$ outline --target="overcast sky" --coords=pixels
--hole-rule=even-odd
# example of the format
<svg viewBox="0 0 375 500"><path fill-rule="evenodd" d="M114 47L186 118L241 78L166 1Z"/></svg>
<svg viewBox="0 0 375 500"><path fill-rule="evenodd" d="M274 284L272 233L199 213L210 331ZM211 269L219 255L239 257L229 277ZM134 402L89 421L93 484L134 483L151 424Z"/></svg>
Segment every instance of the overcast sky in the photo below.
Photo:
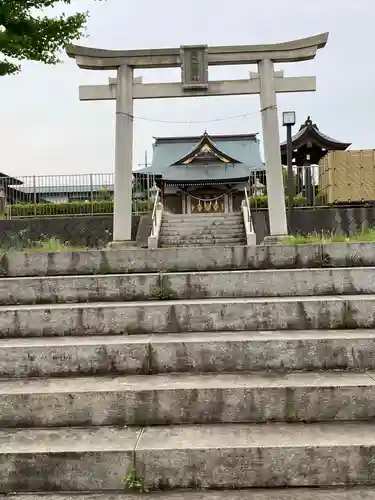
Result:
<svg viewBox="0 0 375 500"><path fill-rule="evenodd" d="M104 3L87 0L72 0L74 9L91 11L87 37L80 44L96 47L118 49L177 47L184 44L224 45L272 43L290 40L330 31L328 43L313 61L280 66L288 76L317 75L317 89L315 93L285 94L278 97L279 112L290 109L296 111L298 124L310 116L323 132L339 140L352 142L355 149L375 148L375 61L374 52L375 0L229 0L156 0L108 0ZM111 74L77 69L75 61L63 56L64 63L53 68L33 63L25 63L21 74L0 78L1 171L14 176L26 175L111 172L114 168L114 102L79 102L77 85L93 83L105 84ZM152 137L159 136L202 134L206 128L210 134L261 132L259 96L237 96L171 100L137 101L135 105L135 125L134 166L144 162L144 152L152 153ZM249 71L256 71L255 66L219 67L209 71L211 78L246 78ZM146 82L177 80L181 75L179 70L149 70L140 72ZM223 119L251 112L246 118ZM187 123L157 123L158 120ZM286 132L281 130L282 141Z"/></svg>

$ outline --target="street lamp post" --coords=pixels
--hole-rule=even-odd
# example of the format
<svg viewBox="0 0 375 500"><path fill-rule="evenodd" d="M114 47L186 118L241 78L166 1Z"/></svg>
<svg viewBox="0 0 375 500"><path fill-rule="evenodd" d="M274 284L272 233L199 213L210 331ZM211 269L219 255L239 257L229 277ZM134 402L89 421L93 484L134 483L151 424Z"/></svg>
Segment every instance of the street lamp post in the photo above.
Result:
<svg viewBox="0 0 375 500"><path fill-rule="evenodd" d="M287 130L287 166L288 180L287 184L288 198L288 226L290 235L292 231L292 218L293 204L295 193L293 178L293 161L292 138L292 128L296 122L296 115L294 111L287 111L283 113L283 126L285 126Z"/></svg>

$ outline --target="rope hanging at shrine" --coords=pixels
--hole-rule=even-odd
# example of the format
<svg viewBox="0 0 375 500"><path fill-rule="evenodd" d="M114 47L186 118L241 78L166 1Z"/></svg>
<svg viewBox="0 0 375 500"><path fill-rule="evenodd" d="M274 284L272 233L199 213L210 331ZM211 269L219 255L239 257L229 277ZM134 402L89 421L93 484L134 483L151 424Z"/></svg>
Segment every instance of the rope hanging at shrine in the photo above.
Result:
<svg viewBox="0 0 375 500"><path fill-rule="evenodd" d="M183 194L184 194L200 202L207 202L205 203L213 202L217 201L225 196L225 195L230 193L234 188L233 187L231 188L225 192L214 198L200 198L187 192L188 191L180 190Z"/></svg>

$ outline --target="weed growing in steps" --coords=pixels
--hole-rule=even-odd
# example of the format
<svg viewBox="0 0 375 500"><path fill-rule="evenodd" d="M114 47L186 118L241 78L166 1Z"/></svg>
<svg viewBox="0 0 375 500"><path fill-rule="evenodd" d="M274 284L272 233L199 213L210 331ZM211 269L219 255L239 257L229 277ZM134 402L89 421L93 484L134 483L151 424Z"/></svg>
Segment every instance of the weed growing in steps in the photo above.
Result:
<svg viewBox="0 0 375 500"><path fill-rule="evenodd" d="M290 236L284 239L283 239L282 243L288 245L320 244L337 243L366 242L375 242L375 227L367 230L361 231L353 235L349 236L337 234L333 232L325 232L317 233L317 232L306 235L300 235Z"/></svg>
<svg viewBox="0 0 375 500"><path fill-rule="evenodd" d="M146 491L145 487L144 486L144 478L140 476L139 477L135 468L134 468L129 471L129 473L123 478L123 482L124 484L126 489L129 490L141 493Z"/></svg>

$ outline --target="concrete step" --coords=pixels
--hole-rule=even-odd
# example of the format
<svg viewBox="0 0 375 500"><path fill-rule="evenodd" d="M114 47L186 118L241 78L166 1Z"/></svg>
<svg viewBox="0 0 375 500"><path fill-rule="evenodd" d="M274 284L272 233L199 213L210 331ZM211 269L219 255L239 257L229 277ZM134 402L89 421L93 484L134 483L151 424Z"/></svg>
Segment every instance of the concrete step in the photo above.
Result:
<svg viewBox="0 0 375 500"><path fill-rule="evenodd" d="M336 296L314 297L274 297L173 300L106 303L32 305L0 306L0 337L35 337L39 336L139 334L193 332L198 331L213 332L218 331L269 330L290 329L294 330L315 329L375 328L375 295L350 295L340 297Z"/></svg>
<svg viewBox="0 0 375 500"><path fill-rule="evenodd" d="M214 243L211 241L192 241L182 242L170 241L166 240L160 244L160 248L166 249L169 248L188 248L195 249L203 247L211 247L213 244L217 247L223 248L227 247L227 242L218 240ZM242 248L246 246L246 242L244 238L244 240L238 240L234 242L230 242L231 245L235 245Z"/></svg>
<svg viewBox="0 0 375 500"><path fill-rule="evenodd" d="M188 240L202 240L206 241L211 240L236 240L240 238L244 238L246 232L242 231L234 231L233 233L227 232L216 231L210 232L195 232L193 231L189 233L177 233L167 234L161 231L160 238L161 239L165 238L169 239Z"/></svg>
<svg viewBox="0 0 375 500"><path fill-rule="evenodd" d="M293 370L315 371L322 370L342 370L355 371L375 370L375 330L323 330L321 331L245 332L201 333L158 335L62 337L14 339L0 339L0 377L54 377L86 375L124 375L170 373L211 373L261 371L270 370L281 373Z"/></svg>
<svg viewBox="0 0 375 500"><path fill-rule="evenodd" d="M217 242L222 242L226 244L231 241L235 244L239 240L245 240L246 236L245 231L237 231L225 233L219 232L208 232L202 233L198 232L194 232L187 234L180 233L169 231L171 232L161 232L159 236L159 240L167 240L179 242L189 241L199 241L199 242L215 244Z"/></svg>
<svg viewBox="0 0 375 500"><path fill-rule="evenodd" d="M205 221L209 223L212 221L240 220L242 220L243 216L242 212L237 212L228 214L230 213L225 214L221 213L209 214L199 214L189 215L177 214L173 215L165 214L163 216L163 221L168 221L172 222L179 221L188 222L201 221Z"/></svg>
<svg viewBox="0 0 375 500"><path fill-rule="evenodd" d="M162 273L80 276L13 278L0 278L0 305L88 302L101 301L106 302L136 300L150 300L178 298L183 299L235 297L317 296L330 295L375 294L375 268L338 268L332 269L266 270L256 270L186 273Z"/></svg>
<svg viewBox="0 0 375 500"><path fill-rule="evenodd" d="M197 240L205 242L216 241L221 241L225 242L232 241L236 242L239 239L245 239L245 231L235 231L226 233L218 232L203 232L205 233L197 232L193 232L188 234L169 231L167 232L161 232L159 236L159 240L188 241L195 241Z"/></svg>
<svg viewBox="0 0 375 500"><path fill-rule="evenodd" d="M177 226L174 228L161 228L160 235L175 235L188 236L193 235L197 236L206 235L224 235L229 236L232 234L243 234L245 230L243 226L237 226L229 225L225 228L209 227L196 228L198 227L184 229Z"/></svg>
<svg viewBox="0 0 375 500"><path fill-rule="evenodd" d="M10 278L0 278L0 304L39 304L103 301L153 300L177 298L182 299L231 297L308 296L366 294L375 294L375 268L337 268L335 269L321 269L234 271L186 273L161 273L50 277Z"/></svg>
<svg viewBox="0 0 375 500"><path fill-rule="evenodd" d="M243 244L245 241L245 234L232 237L216 235L212 236L193 236L181 237L177 236L171 237L160 236L159 240L159 244L162 245L164 244L169 245L173 244L180 245L198 245L202 244L211 245L218 245L216 244L227 245L229 241L232 244Z"/></svg>
<svg viewBox="0 0 375 500"><path fill-rule="evenodd" d="M233 230L243 230L245 226L241 223L230 223L223 225L184 225L176 223L172 225L170 224L165 224L161 226L161 231L169 232L178 231L184 234L189 234L195 232L200 232L204 233L211 232L218 232L227 233Z"/></svg>
<svg viewBox="0 0 375 500"><path fill-rule="evenodd" d="M163 221L161 228L165 228L176 229L183 229L187 231L193 228L203 229L203 228L226 229L233 227L243 227L244 223L242 219L237 220L219 221L206 222L202 221L192 222L191 223L187 222L178 222L180 221L173 222Z"/></svg>
<svg viewBox="0 0 375 500"><path fill-rule="evenodd" d="M317 267L322 268L375 266L375 243L354 243L348 244L339 243L323 245L304 245L292 246L284 245L248 247L226 245L226 248L209 245L205 248L168 248L152 250L144 249L113 249L72 252L41 253L37 252L13 252L4 254L0 261L0 275L8 277L23 276L37 276L110 274L125 273L139 273L163 271L183 271L245 269L284 269Z"/></svg>
<svg viewBox="0 0 375 500"><path fill-rule="evenodd" d="M174 228L161 228L161 234L178 234L183 236L196 235L215 235L213 234L227 235L241 233L244 231L244 226L237 226L229 225L226 227L205 227L207 226L201 228L197 227L189 228L180 228L177 226Z"/></svg>
<svg viewBox="0 0 375 500"><path fill-rule="evenodd" d="M200 228L195 226L196 227L182 227L177 225L173 227L169 226L162 226L160 233L163 234L169 234L176 235L174 234L184 235L199 234L197 235L224 234L228 235L232 234L243 233L244 229L244 225L235 225L231 224L231 225L221 227L213 226L207 227L205 226Z"/></svg>
<svg viewBox="0 0 375 500"><path fill-rule="evenodd" d="M0 495L0 500L375 500L375 488L371 487L335 487L331 488L278 488L235 490L212 491L191 491L185 490L178 492L165 492L167 491L144 493L146 494L136 493L132 494L126 493L115 493L111 492L105 493L50 493L14 494Z"/></svg>
<svg viewBox="0 0 375 500"><path fill-rule="evenodd" d="M184 490L180 492L154 492L142 494L140 493L131 494L127 493L79 493L71 494L67 493L23 494L14 494L0 495L0 500L375 500L375 488L371 487L335 487L333 488L283 488L253 489L241 490L207 491L190 491Z"/></svg>
<svg viewBox="0 0 375 500"><path fill-rule="evenodd" d="M163 215L163 221L167 221L174 222L178 221L181 222L188 222L188 223L197 221L201 221L208 222L213 221L234 220L243 219L243 215L242 212L236 212L232 213L225 213L203 214L191 214L187 215L177 214L174 215L166 214Z"/></svg>
<svg viewBox="0 0 375 500"><path fill-rule="evenodd" d="M145 335L139 336L125 336L120 335L103 337L97 336L73 337L53 337L0 339L0 377L4 378L19 377L45 377L52 376L59 377L71 375L100 375L123 374L146 374L150 372L149 364L151 359L149 343L151 338ZM153 368L156 371L157 365L156 357L159 349L155 346Z"/></svg>
<svg viewBox="0 0 375 500"><path fill-rule="evenodd" d="M162 223L166 222L169 223L174 224L178 222L187 224L202 223L212 224L219 223L217 224L224 223L230 221L243 221L243 217L242 213L237 213L229 216L220 216L216 215L210 216L182 216L178 215L174 216L163 216Z"/></svg>
<svg viewBox="0 0 375 500"><path fill-rule="evenodd" d="M162 227L173 228L179 228L187 230L191 228L215 228L217 229L235 227L244 225L243 219L237 218L239 219L217 220L206 221L202 220L192 221L188 222L184 221L162 221Z"/></svg>
<svg viewBox="0 0 375 500"><path fill-rule="evenodd" d="M120 491L124 488L123 479L135 466L141 482L148 490L180 488L209 489L232 489L258 487L347 486L375 485L375 423L349 422L311 424L230 424L195 426L159 426L140 429L132 427L115 427L0 430L0 454L3 471L0 492L71 491Z"/></svg>
<svg viewBox="0 0 375 500"><path fill-rule="evenodd" d="M281 375L266 373L138 375L119 377L104 377L20 380L0 381L0 428L38 427L151 425L294 422L363 421L375 420L375 372L359 373L347 373L323 372L319 373L293 373Z"/></svg>
<svg viewBox="0 0 375 500"><path fill-rule="evenodd" d="M211 246L213 245L221 247L226 247L229 240L218 240L214 242L211 240L205 241L201 240L201 241L197 240L189 241L177 241L163 240L160 245L161 248L166 248L170 247L175 248L197 248L206 246ZM239 239L235 241L230 241L230 245L243 246L247 245L245 239Z"/></svg>

